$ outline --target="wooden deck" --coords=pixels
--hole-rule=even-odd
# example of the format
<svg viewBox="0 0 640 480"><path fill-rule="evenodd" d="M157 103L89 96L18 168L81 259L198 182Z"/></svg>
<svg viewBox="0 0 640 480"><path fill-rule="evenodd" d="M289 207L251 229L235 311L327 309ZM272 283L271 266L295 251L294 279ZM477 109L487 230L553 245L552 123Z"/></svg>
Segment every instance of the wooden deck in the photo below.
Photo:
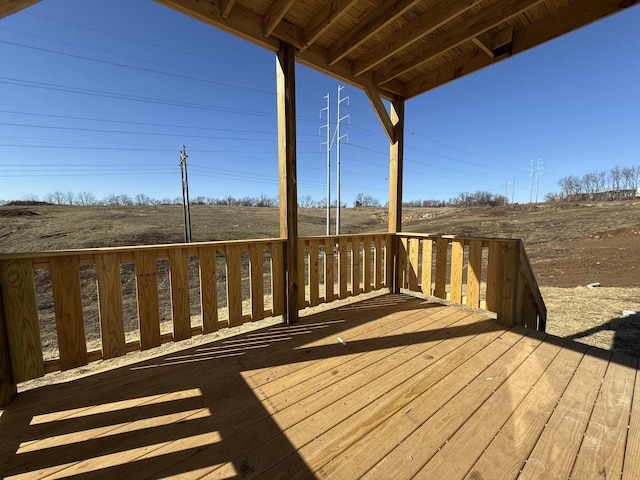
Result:
<svg viewBox="0 0 640 480"><path fill-rule="evenodd" d="M307 317L295 327L277 326L61 384L23 393L0 416L0 474L6 478L142 479L173 478L370 478L489 479L514 478L640 478L640 384L638 360L518 327L506 330L489 317L403 295L385 295Z"/></svg>

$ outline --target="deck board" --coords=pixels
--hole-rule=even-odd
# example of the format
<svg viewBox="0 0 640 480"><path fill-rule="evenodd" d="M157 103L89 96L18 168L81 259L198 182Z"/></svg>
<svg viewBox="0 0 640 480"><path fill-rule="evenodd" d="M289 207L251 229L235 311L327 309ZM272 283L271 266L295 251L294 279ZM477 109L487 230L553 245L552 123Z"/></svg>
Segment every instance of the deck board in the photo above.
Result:
<svg viewBox="0 0 640 480"><path fill-rule="evenodd" d="M594 477L603 472L628 479L637 477L640 406L638 360L519 327L507 328L471 310L427 302L410 296L388 294L308 316L298 325L273 327L209 343L68 382L23 393L0 415L0 475L5 478L149 478L337 478L460 478L478 479Z"/></svg>

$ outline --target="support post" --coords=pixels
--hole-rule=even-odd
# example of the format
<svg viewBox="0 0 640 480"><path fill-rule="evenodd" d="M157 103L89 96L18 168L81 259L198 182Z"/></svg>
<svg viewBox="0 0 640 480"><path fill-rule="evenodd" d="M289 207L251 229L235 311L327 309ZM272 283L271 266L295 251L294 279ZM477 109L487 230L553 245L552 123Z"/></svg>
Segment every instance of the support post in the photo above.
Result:
<svg viewBox="0 0 640 480"><path fill-rule="evenodd" d="M390 162L389 185L389 220L388 229L389 233L395 234L401 232L402 228L402 193L403 171L404 135L404 99L398 96L391 105L391 120L394 126L394 136L395 142L390 144ZM398 244L398 237L393 235L393 261L395 272L393 278L392 292L396 293L400 293L400 283L399 279L398 258L399 251Z"/></svg>
<svg viewBox="0 0 640 480"><path fill-rule="evenodd" d="M12 402L17 394L17 388L13 380L9 352L8 333L6 327L1 291L0 287L0 408L7 406Z"/></svg>
<svg viewBox="0 0 640 480"><path fill-rule="evenodd" d="M298 247L297 189L296 156L296 119L295 96L295 48L282 41L276 59L277 95L278 145L279 181L280 236L285 239L284 270L285 311L283 317L287 324L294 324L298 319L298 289L302 288L298 282Z"/></svg>

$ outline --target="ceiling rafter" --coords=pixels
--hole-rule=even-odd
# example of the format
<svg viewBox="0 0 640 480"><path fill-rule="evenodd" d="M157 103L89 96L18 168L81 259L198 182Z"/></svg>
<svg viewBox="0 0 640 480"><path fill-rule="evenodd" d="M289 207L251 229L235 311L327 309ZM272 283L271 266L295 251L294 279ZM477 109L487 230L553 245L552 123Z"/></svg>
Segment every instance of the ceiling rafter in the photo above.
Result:
<svg viewBox="0 0 640 480"><path fill-rule="evenodd" d="M554 16L544 17L518 30L516 35L510 28L493 36L500 44L500 38L504 38L511 34L511 55L515 55L581 27L620 11L621 5L618 0L601 0L597 2L589 0L577 0L570 5L558 8ZM417 79L406 84L405 94L407 99L414 97L463 76L481 69L506 57L498 58L494 61L484 55L473 54L464 56L424 75ZM626 8L638 3L636 0L632 0L626 4Z"/></svg>
<svg viewBox="0 0 640 480"><path fill-rule="evenodd" d="M408 55L402 59L376 72L376 83L381 85L404 74L409 71L424 64L433 58L457 46L469 41L474 37L503 23L507 20L532 7L543 2L543 0L511 0L503 2L499 2L483 9L476 15L470 16Z"/></svg>
<svg viewBox="0 0 640 480"><path fill-rule="evenodd" d="M370 49L367 53L353 63L353 74L357 76L377 65L419 40L478 4L482 0L466 0L455 2L443 2L430 9L394 34L387 40L375 48Z"/></svg>
<svg viewBox="0 0 640 480"><path fill-rule="evenodd" d="M350 34L344 37L333 45L327 51L327 64L331 66L346 56L379 31L397 19L420 2L418 0L401 0L393 2L386 2L366 16Z"/></svg>
<svg viewBox="0 0 640 480"><path fill-rule="evenodd" d="M311 45L337 21L353 6L358 3L358 0L331 0L324 10L322 14L316 16L308 26L303 31L303 45L300 51L303 51Z"/></svg>
<svg viewBox="0 0 640 480"><path fill-rule="evenodd" d="M221 16L225 19L227 19L231 12L233 7L236 2L236 0L221 0L220 7Z"/></svg>
<svg viewBox="0 0 640 480"><path fill-rule="evenodd" d="M274 31L278 25L282 20L295 1L296 0L275 0L270 7L264 16L263 23L263 32L264 36L269 37Z"/></svg>

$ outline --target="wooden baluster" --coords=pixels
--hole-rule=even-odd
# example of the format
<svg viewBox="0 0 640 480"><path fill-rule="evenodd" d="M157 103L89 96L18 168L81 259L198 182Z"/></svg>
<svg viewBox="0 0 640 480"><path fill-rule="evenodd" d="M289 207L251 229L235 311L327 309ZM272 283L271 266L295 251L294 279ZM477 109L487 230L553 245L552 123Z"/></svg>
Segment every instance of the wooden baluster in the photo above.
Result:
<svg viewBox="0 0 640 480"><path fill-rule="evenodd" d="M156 255L155 251L135 251L134 256L136 279L137 302L141 349L143 350L155 347L161 345L160 330L159 309Z"/></svg>
<svg viewBox="0 0 640 480"><path fill-rule="evenodd" d="M97 254L95 258L96 274L102 347L102 355L105 359L118 357L126 354L126 347L124 325L121 272L120 258L118 253L109 253L105 254Z"/></svg>
<svg viewBox="0 0 640 480"><path fill-rule="evenodd" d="M74 256L64 257L53 257L50 261L50 267L58 340L58 346L60 354L60 368L65 370L85 365L88 363L80 281L78 257Z"/></svg>
<svg viewBox="0 0 640 480"><path fill-rule="evenodd" d="M174 341L184 340L191 337L190 305L189 292L189 281L188 260L187 251L181 248L169 250L169 264L170 286L172 312L173 334Z"/></svg>
<svg viewBox="0 0 640 480"><path fill-rule="evenodd" d="M252 320L255 321L264 318L264 274L263 263L264 245L260 243L253 243L249 245L250 253L250 280Z"/></svg>
<svg viewBox="0 0 640 480"><path fill-rule="evenodd" d="M201 310L203 329L203 333L207 334L218 330L218 311L217 278L217 267L216 263L217 255L217 250L215 246L203 246L198 248L199 262Z"/></svg>

